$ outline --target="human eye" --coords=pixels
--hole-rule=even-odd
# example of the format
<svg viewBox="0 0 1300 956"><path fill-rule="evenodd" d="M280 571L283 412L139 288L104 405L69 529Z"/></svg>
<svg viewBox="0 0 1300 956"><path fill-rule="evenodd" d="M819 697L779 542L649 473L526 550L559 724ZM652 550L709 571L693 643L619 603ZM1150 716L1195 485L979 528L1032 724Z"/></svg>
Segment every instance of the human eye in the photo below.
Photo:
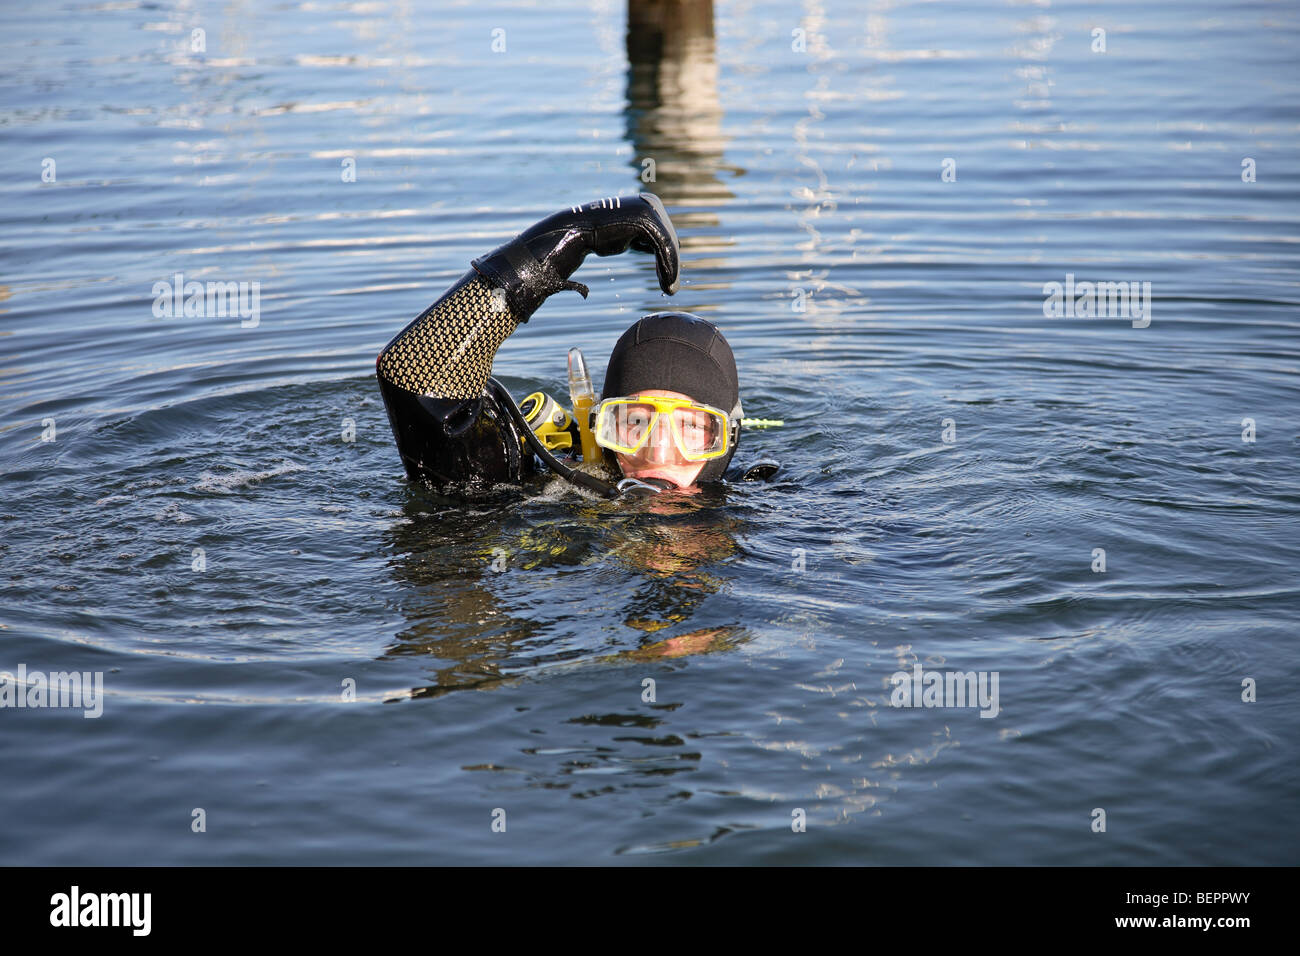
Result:
<svg viewBox="0 0 1300 956"><path fill-rule="evenodd" d="M697 450L709 447L713 443L714 437L713 419L704 413L695 412L690 414L688 418L682 423L683 437L690 447Z"/></svg>
<svg viewBox="0 0 1300 956"><path fill-rule="evenodd" d="M626 406L622 418L623 427L629 437L633 441L637 440L648 426L651 420L652 410L642 406Z"/></svg>

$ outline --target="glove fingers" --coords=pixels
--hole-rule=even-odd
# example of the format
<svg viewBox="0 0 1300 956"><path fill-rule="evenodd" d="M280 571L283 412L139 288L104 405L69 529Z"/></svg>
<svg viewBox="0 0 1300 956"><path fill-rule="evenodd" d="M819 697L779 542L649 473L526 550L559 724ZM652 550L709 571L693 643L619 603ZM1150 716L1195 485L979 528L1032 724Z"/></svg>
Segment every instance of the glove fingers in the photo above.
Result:
<svg viewBox="0 0 1300 956"><path fill-rule="evenodd" d="M617 255L629 249L655 254L659 284L666 294L674 294L677 290L680 267L679 241L672 223L660 199L652 193L641 193L634 197L611 197L573 208L574 214L585 217L588 250L601 257Z"/></svg>
<svg viewBox="0 0 1300 956"><path fill-rule="evenodd" d="M651 215L638 221L638 234L631 244L633 249L654 253L656 257L656 269L659 282L664 293L671 295L677 291L680 268L680 250L679 241L672 223L660 199L652 193L641 193L640 197L650 208Z"/></svg>

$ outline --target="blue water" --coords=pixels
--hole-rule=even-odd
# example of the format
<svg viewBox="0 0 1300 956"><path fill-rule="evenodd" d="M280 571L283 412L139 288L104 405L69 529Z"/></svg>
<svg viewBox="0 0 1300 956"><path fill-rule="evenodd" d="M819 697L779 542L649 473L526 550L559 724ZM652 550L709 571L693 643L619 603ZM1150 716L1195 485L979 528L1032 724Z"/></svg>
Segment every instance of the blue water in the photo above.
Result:
<svg viewBox="0 0 1300 956"><path fill-rule="evenodd" d="M289 5L155 4L126 1L0 11L0 670L102 672L104 711L0 707L0 863L750 863L1249 864L1296 863L1300 458L1300 13L1292 3L689 3L675 17L614 3L434 7L380 2ZM737 352L745 414L786 423L745 433L736 460L780 459L778 480L689 501L615 506L537 486L465 506L405 482L373 374L376 352L483 253L560 207L642 189L663 198L683 243L682 291L665 300L647 255L591 258L577 274L592 296L556 295L499 351L495 373L520 397L538 387L565 396L565 350L580 345L599 374L618 334L646 310L684 308L718 322ZM891 675L913 669L996 673L1000 709L891 707ZM1075 281L1151 283L1149 320L1044 315L1045 284ZM156 316L155 284L184 280L259 283L257 316Z"/></svg>

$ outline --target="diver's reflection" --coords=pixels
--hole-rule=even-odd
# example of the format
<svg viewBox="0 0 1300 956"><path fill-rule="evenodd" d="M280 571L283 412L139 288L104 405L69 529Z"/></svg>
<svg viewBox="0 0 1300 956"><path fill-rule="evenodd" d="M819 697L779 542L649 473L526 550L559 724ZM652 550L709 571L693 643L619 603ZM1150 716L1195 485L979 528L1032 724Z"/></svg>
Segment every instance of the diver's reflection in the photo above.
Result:
<svg viewBox="0 0 1300 956"><path fill-rule="evenodd" d="M421 656L437 659L430 686L412 689L412 697L430 696L512 680L550 665L578 661L648 660L725 650L749 638L745 628L730 622L690 628L701 604L726 586L726 565L742 552L736 540L741 521L725 513L725 488L690 496L671 493L616 503L590 500L573 491L562 498L535 498L521 504L517 494L471 504L440 497L410 487L400 515L384 533L396 587L394 600L406 622L384 656ZM622 648L608 655L609 631L620 631ZM596 614L599 628L580 630Z"/></svg>

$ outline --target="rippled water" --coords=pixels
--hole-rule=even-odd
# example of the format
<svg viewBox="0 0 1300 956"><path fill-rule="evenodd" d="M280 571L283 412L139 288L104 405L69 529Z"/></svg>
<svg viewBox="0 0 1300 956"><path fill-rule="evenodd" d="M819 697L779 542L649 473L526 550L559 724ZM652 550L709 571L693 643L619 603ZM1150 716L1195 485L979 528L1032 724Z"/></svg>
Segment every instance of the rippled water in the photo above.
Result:
<svg viewBox="0 0 1300 956"><path fill-rule="evenodd" d="M103 671L103 717L56 709L0 709L0 751L11 770L0 793L0 859L7 863L346 862L1295 863L1298 545L1300 15L1291 3L1067 4L1039 3L696 3L664 21L644 5L450 7L385 2L257 5L106 3L4 8L0 236L1 669ZM683 243L682 291L662 299L648 256L591 259L578 273L592 297L557 295L499 352L496 372L517 396L540 387L564 396L565 349L581 345L596 368L638 314L671 304L719 322L736 350L746 413L786 424L745 434L736 461L779 458L779 480L682 501L616 506L538 487L464 506L406 484L373 376L377 350L484 252L559 207L644 188L664 198ZM997 672L1000 711L890 707L892 673L923 669ZM1150 319L1044 316L1044 283L1078 280L1151 283ZM157 317L154 283L184 279L260 283L257 316Z"/></svg>

